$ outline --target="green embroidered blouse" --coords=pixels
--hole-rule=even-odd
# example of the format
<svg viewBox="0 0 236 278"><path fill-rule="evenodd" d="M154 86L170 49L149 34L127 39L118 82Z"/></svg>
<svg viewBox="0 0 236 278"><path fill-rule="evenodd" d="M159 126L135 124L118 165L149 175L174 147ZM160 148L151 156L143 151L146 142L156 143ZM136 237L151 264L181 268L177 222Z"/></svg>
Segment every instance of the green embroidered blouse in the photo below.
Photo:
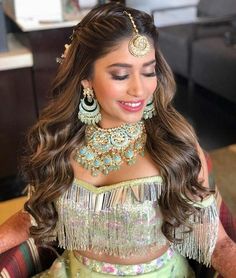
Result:
<svg viewBox="0 0 236 278"><path fill-rule="evenodd" d="M83 181L75 179L72 185L55 203L58 214L58 221L55 231L55 235L58 239L60 247L70 250L87 250L92 248L94 252L115 255L125 258L129 257L135 254L145 254L151 246L156 246L161 247L169 243L161 231L162 219L162 215L158 204L158 200L162 191L163 182L161 176L155 176L125 181L107 186L97 187ZM175 242L170 244L175 250L179 251L182 255L192 258L209 265L216 241L218 228L218 216L214 196L212 196L200 203L193 203L194 206L198 206L199 210L198 214L190 216L189 220L193 225L193 231L189 234L184 233L187 227L181 226L174 230L174 234L176 238L183 238L182 243Z"/></svg>

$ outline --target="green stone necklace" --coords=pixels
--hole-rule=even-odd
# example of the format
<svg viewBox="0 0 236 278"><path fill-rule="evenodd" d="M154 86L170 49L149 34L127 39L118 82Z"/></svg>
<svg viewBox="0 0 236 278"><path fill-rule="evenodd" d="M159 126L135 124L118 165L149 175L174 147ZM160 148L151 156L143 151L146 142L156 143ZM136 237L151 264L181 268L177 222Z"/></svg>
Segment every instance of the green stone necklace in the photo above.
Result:
<svg viewBox="0 0 236 278"><path fill-rule="evenodd" d="M138 154L144 156L144 152L146 140L146 136L145 127L143 121L138 122L133 124L123 124L122 126L115 128L103 129L95 125L87 125L85 132L85 145L80 148L76 149L75 160L83 167L91 172L93 176L97 176L100 172L106 175L113 171L120 169L120 165L125 162L129 165L134 164L136 160Z"/></svg>

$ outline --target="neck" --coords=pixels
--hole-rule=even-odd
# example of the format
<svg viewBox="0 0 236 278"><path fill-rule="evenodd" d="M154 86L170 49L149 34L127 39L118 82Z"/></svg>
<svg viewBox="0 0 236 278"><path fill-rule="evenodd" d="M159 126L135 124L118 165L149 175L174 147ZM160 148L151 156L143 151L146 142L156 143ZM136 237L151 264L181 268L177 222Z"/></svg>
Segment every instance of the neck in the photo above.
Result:
<svg viewBox="0 0 236 278"><path fill-rule="evenodd" d="M94 130L95 129L97 129L101 131L101 132L104 131L104 132L108 130L115 130L113 131L120 129L128 127L131 127L143 125L144 126L143 122L141 119L140 121L132 123L124 123L126 122L121 123L118 125L101 125L100 123L96 125L90 125L86 126L86 129L90 128Z"/></svg>
<svg viewBox="0 0 236 278"><path fill-rule="evenodd" d="M117 123L111 122L107 123L101 122L98 123L97 126L98 127L105 130L105 129L118 128L119 128L125 125L131 125L131 126L136 124L140 122L141 122L141 120L136 122L131 123L123 122Z"/></svg>

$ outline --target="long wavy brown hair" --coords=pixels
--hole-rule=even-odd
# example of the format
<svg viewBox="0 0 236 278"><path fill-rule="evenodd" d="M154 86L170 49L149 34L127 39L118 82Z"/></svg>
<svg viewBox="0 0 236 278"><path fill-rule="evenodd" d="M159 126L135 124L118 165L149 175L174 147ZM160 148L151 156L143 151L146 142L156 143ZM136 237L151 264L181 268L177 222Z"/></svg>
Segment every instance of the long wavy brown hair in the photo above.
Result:
<svg viewBox="0 0 236 278"><path fill-rule="evenodd" d="M162 231L169 240L173 241L173 228L182 224L187 225L187 219L195 210L188 200L197 197L202 198L208 191L203 187L198 179L201 164L197 150L195 133L186 121L171 105L175 90L175 83L171 70L162 56L158 46L158 33L152 18L146 13L117 4L107 4L93 8L75 28L72 37L71 46L62 64L59 68L53 84L52 91L53 98L47 108L43 110L37 123L30 131L28 137L27 155L24 157L22 170L28 183L33 189L34 193L24 207L35 219L38 225L31 227L31 234L39 243L52 232L55 227L58 216L53 202L70 187L74 178L73 170L70 162L72 154L76 147L83 143L85 131L85 126L77 118L79 104L82 94L81 80L89 78L93 73L93 66L95 61L116 47L122 39L131 37L133 33L133 27L128 16L124 14L124 10L131 13L138 30L152 39L154 43L156 59L156 69L158 85L154 94L154 99L157 115L151 119L145 121L147 133L146 149L156 164L164 181L163 191L160 200L160 205L164 219Z"/></svg>

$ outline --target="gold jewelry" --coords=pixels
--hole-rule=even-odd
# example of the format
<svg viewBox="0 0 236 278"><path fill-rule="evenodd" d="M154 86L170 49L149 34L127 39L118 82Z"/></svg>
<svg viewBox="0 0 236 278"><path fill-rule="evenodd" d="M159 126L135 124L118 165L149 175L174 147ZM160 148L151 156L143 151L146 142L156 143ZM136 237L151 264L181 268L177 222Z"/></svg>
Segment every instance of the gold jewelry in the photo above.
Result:
<svg viewBox="0 0 236 278"><path fill-rule="evenodd" d="M82 166L87 169L91 172L93 176L97 176L99 173L103 173L105 175L112 171L120 169L120 165L125 162L129 165L134 164L136 161L137 154L144 155L144 151L146 140L146 136L145 127L143 121L132 124L123 124L122 126L115 128L103 129L97 126L93 125L87 125L85 133L85 145L81 148L76 150L76 153L74 159Z"/></svg>
<svg viewBox="0 0 236 278"><path fill-rule="evenodd" d="M93 89L88 88L84 88L83 90L83 94L84 98L80 100L79 108L78 117L80 120L82 122L89 125L93 124L94 125L100 121L101 120L101 116L100 109L99 105L97 101L94 97L94 94Z"/></svg>
<svg viewBox="0 0 236 278"><path fill-rule="evenodd" d="M146 36L142 35L140 35L133 18L131 14L126 11L124 11L124 15L125 13L129 18L132 24L134 29L134 33L133 36L129 42L128 48L130 53L134 56L137 57L142 57L146 55L150 50L150 44Z"/></svg>
<svg viewBox="0 0 236 278"><path fill-rule="evenodd" d="M64 53L60 56L62 57L57 57L56 60L57 63L62 64L64 60L65 59L69 49L71 45L72 44L65 44L64 47L65 48Z"/></svg>

